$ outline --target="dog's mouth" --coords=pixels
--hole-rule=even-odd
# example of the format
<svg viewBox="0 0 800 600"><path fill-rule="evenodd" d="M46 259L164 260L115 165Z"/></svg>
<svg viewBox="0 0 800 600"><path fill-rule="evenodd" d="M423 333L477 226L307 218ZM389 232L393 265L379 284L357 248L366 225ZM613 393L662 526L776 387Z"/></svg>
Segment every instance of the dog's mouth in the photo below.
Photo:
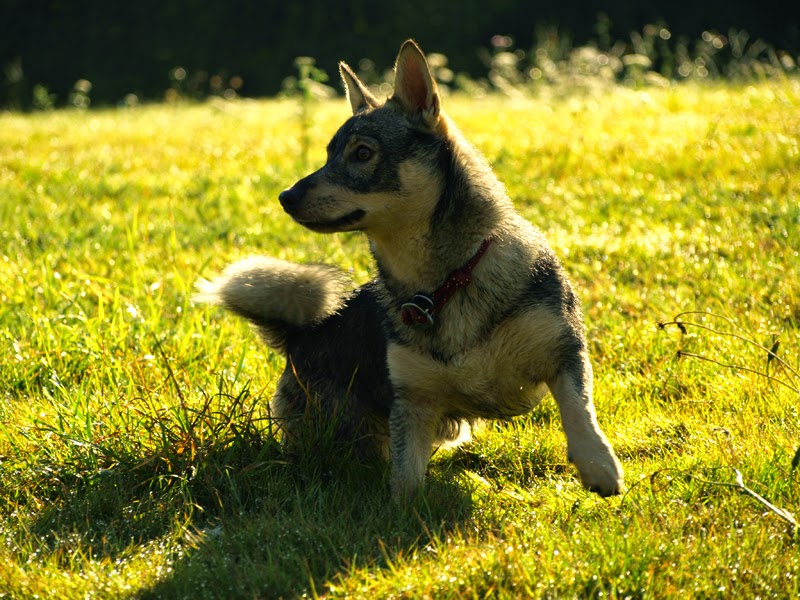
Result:
<svg viewBox="0 0 800 600"><path fill-rule="evenodd" d="M355 225L365 216L366 212L361 209L357 209L349 213L336 219L328 221L319 221L307 220L293 217L296 222L313 231L324 233L353 230Z"/></svg>

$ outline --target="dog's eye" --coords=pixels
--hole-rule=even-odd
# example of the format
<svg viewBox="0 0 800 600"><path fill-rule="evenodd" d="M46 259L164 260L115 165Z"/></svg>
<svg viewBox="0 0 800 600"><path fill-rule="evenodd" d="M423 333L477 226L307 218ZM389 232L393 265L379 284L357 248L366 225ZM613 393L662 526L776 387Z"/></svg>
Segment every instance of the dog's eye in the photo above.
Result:
<svg viewBox="0 0 800 600"><path fill-rule="evenodd" d="M371 158L373 153L371 149L366 146L362 145L358 146L353 156L360 162L366 162Z"/></svg>

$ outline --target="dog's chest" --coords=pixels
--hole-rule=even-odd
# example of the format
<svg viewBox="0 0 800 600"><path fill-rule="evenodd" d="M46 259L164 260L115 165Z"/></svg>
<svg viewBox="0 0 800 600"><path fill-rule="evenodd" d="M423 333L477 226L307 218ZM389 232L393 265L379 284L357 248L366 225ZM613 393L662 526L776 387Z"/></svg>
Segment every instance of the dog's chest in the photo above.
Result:
<svg viewBox="0 0 800 600"><path fill-rule="evenodd" d="M445 364L429 356L419 354L407 348L397 346L389 349L389 363L392 380L397 389L403 389L409 400L437 407L437 412L459 418L506 418L523 414L531 410L544 395L546 388L521 376L521 372L514 375L503 368L499 369L476 356L469 355L462 361L452 361Z"/></svg>
<svg viewBox="0 0 800 600"><path fill-rule="evenodd" d="M459 417L504 418L526 413L540 401L547 389L545 384L558 368L554 350L563 331L563 323L547 311L531 310L497 327L486 340L471 347L464 348L445 362L424 351L409 345L394 344L389 346L387 358L392 382L399 389L404 389L410 400L438 405L440 412Z"/></svg>

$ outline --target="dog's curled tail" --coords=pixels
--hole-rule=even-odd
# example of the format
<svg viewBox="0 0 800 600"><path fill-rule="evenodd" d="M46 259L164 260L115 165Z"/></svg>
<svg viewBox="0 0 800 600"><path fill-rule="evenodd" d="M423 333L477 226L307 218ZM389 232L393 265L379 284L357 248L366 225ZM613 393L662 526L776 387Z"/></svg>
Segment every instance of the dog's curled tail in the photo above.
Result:
<svg viewBox="0 0 800 600"><path fill-rule="evenodd" d="M345 274L335 268L322 265L300 265L269 257L252 257L229 265L220 276L211 281L204 279L199 280L196 285L198 292L192 299L197 302L219 305L252 322L257 328L268 345L274 349L286 353L288 337L292 331L312 327L341 309L348 295L349 282Z"/></svg>

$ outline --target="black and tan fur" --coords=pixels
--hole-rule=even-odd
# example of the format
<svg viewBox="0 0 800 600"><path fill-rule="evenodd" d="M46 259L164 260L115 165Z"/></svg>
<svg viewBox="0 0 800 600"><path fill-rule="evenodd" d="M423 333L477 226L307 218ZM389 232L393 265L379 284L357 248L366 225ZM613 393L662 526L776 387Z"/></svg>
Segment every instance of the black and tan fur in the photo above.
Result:
<svg viewBox="0 0 800 600"><path fill-rule="evenodd" d="M472 420L504 419L529 412L549 389L557 401L567 439L569 459L576 465L584 487L607 497L622 491L622 470L610 444L598 426L592 400L592 376L579 303L565 273L540 232L518 214L484 157L464 139L440 106L441 98L422 52L413 41L404 43L397 58L395 92L384 104L375 99L345 63L339 65L353 113L329 142L327 164L279 195L285 211L297 222L317 232L364 231L379 271L375 280L349 293L340 273L327 267L298 265L261 257L234 264L213 282L200 282L201 299L220 304L255 323L266 341L289 358L272 404L290 440L312 403L325 414L337 415L338 433L391 455L393 491L399 499L413 495L420 488L435 445L462 437ZM467 263L486 239L493 241L474 269L470 285L458 291L442 309L431 328L405 325L400 307L419 292L431 292L443 284L449 273Z"/></svg>

